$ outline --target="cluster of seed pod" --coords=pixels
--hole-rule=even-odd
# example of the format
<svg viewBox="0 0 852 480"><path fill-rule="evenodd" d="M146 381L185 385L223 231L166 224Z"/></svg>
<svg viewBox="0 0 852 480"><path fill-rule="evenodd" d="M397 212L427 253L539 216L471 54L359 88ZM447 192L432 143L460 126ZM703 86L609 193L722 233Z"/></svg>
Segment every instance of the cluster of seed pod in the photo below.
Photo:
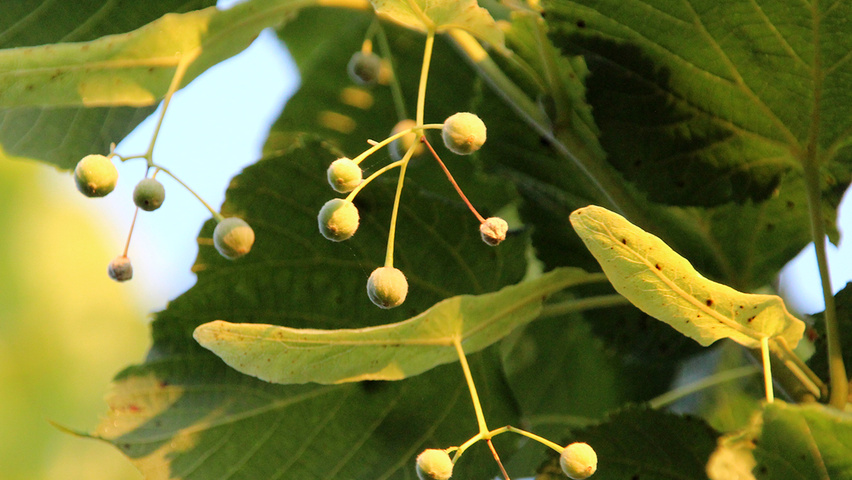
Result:
<svg viewBox="0 0 852 480"><path fill-rule="evenodd" d="M113 191L117 184L119 175L118 170L112 161L114 157L122 158L112 152L107 156L96 154L88 155L79 161L75 168L74 174L76 186L81 193L90 198L104 197ZM235 217L225 218L211 210L218 222L213 238L215 248L224 257L232 260L247 254L251 249L254 242L254 232L244 220ZM141 210L150 212L159 209L164 203L166 194L164 185L155 178L157 172L164 169L156 167L154 176L144 178L137 183L132 194L134 204ZM123 282L131 279L133 275L132 265L127 255L127 245L124 252L109 263L107 271L109 276L116 281Z"/></svg>

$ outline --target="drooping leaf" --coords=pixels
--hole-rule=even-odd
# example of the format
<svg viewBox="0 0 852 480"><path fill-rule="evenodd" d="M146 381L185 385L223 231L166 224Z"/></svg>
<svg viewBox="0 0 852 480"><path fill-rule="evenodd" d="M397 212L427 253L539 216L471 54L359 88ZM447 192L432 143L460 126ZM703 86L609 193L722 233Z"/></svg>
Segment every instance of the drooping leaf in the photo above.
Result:
<svg viewBox="0 0 852 480"><path fill-rule="evenodd" d="M598 469L592 478L599 480L644 479L655 480L706 480L705 463L715 447L718 434L702 420L696 417L679 415L649 409L629 408L611 415L605 423L581 429L571 429L570 435L564 443L576 441L586 442L595 449L598 457ZM555 480L564 476L558 466L558 457L554 452L552 460L543 467L536 480Z"/></svg>
<svg viewBox="0 0 852 480"><path fill-rule="evenodd" d="M153 344L145 364L131 368L117 378L110 414L97 432L127 454L152 479L204 480L228 471L234 479L283 478L413 479L413 460L423 447L444 448L462 443L477 432L468 391L459 366L449 365L397 383L365 382L334 386L269 384L234 371L191 339L195 327L217 318L238 318L247 322L320 329L353 328L394 322L413 316L448 296L489 292L520 281L525 272L525 236L510 237L497 250L482 243L475 220L462 204L447 204L437 199L415 181L407 182L397 228L395 266L406 272L411 288L405 304L393 310L380 310L370 302L364 289L369 272L383 261L396 180L379 178L357 195L362 224L355 236L343 244L326 241L317 230L316 215L324 202L336 195L326 181L326 167L337 155L326 143L307 139L288 150L259 161L233 180L222 213L242 217L255 229L256 241L250 254L233 262L221 257L212 246L213 221L204 226L200 235L196 285L158 314L152 326ZM486 415L500 423L516 423L516 414L494 353L486 351L470 356L478 387L490 392ZM497 468L487 451L470 451L456 468L481 477L494 476Z"/></svg>
<svg viewBox="0 0 852 480"><path fill-rule="evenodd" d="M258 324L235 324L219 320L201 325L192 334L200 345L212 351L236 370L273 383L313 383L330 384L369 380L399 380L422 373L439 365L458 361L459 355L454 345L459 342L465 353L474 353L500 340L516 328L534 320L539 314L543 300L551 293L581 281L588 275L578 269L563 269L492 293L476 296L458 296L443 300L416 317L398 323L357 329L317 330Z"/></svg>
<svg viewBox="0 0 852 480"><path fill-rule="evenodd" d="M153 107L112 107L90 108L79 107L51 108L32 107L0 110L0 158L28 158L46 161L64 168L70 168L87 153L107 152L110 143L119 141L153 111ZM4 2L0 19L0 48L8 49L60 42L86 42L102 36L125 33L138 28L170 12L181 12L215 5L213 0L198 0L191 2L180 0L162 0L154 2L140 2L133 0L117 0L106 4L102 1L84 0L74 2L73 8L45 8L41 0Z"/></svg>
<svg viewBox="0 0 852 480"><path fill-rule="evenodd" d="M425 32L429 31L442 32L456 28L466 30L483 40L496 47L503 46L503 33L498 27L488 11L478 5L477 0L371 0L378 15L388 18L409 28Z"/></svg>
<svg viewBox="0 0 852 480"><path fill-rule="evenodd" d="M783 337L792 348L797 344L804 332L804 323L794 317L787 311L781 298L773 295L746 294L707 279L697 272L692 265L657 237L642 230L618 215L600 207L590 206L575 211L570 217L572 225L600 264L613 286L636 306L705 346L723 338L729 338L749 348L758 348L762 338Z"/></svg>

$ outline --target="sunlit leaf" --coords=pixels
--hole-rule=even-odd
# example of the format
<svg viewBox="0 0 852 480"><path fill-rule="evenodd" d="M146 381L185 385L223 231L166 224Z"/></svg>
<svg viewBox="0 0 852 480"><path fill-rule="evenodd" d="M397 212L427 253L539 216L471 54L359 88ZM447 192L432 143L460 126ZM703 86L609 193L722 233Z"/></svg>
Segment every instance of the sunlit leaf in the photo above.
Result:
<svg viewBox="0 0 852 480"><path fill-rule="evenodd" d="M476 352L500 340L514 329L535 319L540 312L542 301L549 294L581 281L588 275L579 269L560 269L536 279L505 288L497 292L476 296L457 296L444 300L417 316L403 322L366 328L330 330L301 329L261 324L239 324L217 321L204 324L195 329L194 337L201 345L215 353L231 366L239 371L273 383L300 383L313 382L327 384L369 380L398 380L419 374L436 366L459 360L455 342L460 342L466 354Z"/></svg>
<svg viewBox="0 0 852 480"><path fill-rule="evenodd" d="M486 9L478 6L477 0L371 0L378 14L410 28L424 32L431 31L440 32L455 28L467 30L482 40L486 41L495 46L503 46L503 32L498 29L494 20Z"/></svg>
<svg viewBox="0 0 852 480"><path fill-rule="evenodd" d="M758 348L762 338L782 336L791 347L797 344L804 332L804 323L789 313L780 297L769 295L746 294L707 279L697 272L687 260L679 255L657 237L638 228L619 215L597 206L589 206L571 213L571 222L578 234L601 265L616 290L645 312L664 322L705 346L723 338L730 338L747 347Z"/></svg>

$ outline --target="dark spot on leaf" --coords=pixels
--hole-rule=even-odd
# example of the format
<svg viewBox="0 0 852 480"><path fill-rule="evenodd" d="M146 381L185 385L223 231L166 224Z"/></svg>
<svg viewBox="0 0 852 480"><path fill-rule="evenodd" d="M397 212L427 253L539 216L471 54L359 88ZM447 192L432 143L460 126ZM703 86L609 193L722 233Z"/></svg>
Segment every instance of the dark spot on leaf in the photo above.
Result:
<svg viewBox="0 0 852 480"><path fill-rule="evenodd" d="M655 268L660 271L662 270L662 266L658 263L656 265L655 263Z"/></svg>
<svg viewBox="0 0 852 480"><path fill-rule="evenodd" d="M581 19L577 21L576 24L578 28L586 28L586 22L583 20Z"/></svg>
<svg viewBox="0 0 852 480"><path fill-rule="evenodd" d="M766 228L767 231L774 231L775 227L775 224L771 223L767 223L765 228Z"/></svg>
<svg viewBox="0 0 852 480"><path fill-rule="evenodd" d="M549 147L551 146L551 141L547 138L543 136L540 136L539 141L542 146Z"/></svg>
<svg viewBox="0 0 852 480"><path fill-rule="evenodd" d="M713 300L708 298L705 303L708 307L713 305L714 304Z"/></svg>
<svg viewBox="0 0 852 480"><path fill-rule="evenodd" d="M27 91L30 91L34 89L34 85L30 84L29 84L25 87Z"/></svg>
<svg viewBox="0 0 852 480"><path fill-rule="evenodd" d="M622 238L621 241L622 244L627 245L628 242L626 238Z"/></svg>
<svg viewBox="0 0 852 480"><path fill-rule="evenodd" d="M754 316L747 318L747 322L751 323L755 318L755 316Z"/></svg>
<svg viewBox="0 0 852 480"><path fill-rule="evenodd" d="M744 306L743 305L739 305L739 309L744 309Z"/></svg>
<svg viewBox="0 0 852 480"><path fill-rule="evenodd" d="M786 203L786 207L791 210L795 208L795 203L792 201L787 201Z"/></svg>

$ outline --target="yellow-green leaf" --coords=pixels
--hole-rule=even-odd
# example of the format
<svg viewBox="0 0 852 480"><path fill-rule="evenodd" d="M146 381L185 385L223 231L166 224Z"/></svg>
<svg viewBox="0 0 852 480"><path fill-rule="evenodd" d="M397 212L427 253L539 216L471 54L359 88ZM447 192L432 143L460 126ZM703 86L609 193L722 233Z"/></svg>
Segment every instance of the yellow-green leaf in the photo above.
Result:
<svg viewBox="0 0 852 480"><path fill-rule="evenodd" d="M479 6L476 0L371 0L378 15L382 16L415 30L440 32L456 28L466 30L480 39L487 42L496 47L504 46L504 34L497 26L495 21L487 10Z"/></svg>
<svg viewBox="0 0 852 480"><path fill-rule="evenodd" d="M615 289L643 311L669 325L705 346L721 338L729 338L749 348L758 348L762 338L782 337L793 348L804 333L804 323L789 313L780 297L772 295L746 294L705 278L693 268L689 261L678 254L660 239L632 224L621 216L598 206L589 206L574 211L569 218L573 227L600 264Z"/></svg>
<svg viewBox="0 0 852 480"><path fill-rule="evenodd" d="M155 104L166 92L180 61L192 62L182 84L186 83L211 66L238 53L249 45L262 29L281 24L301 8L316 3L310 0L253 0L223 11L213 7L181 14L169 14L136 30L123 34L112 35L86 42L47 45L0 50L0 109L27 106L145 106Z"/></svg>
<svg viewBox="0 0 852 480"><path fill-rule="evenodd" d="M262 324L235 324L219 320L200 325L195 329L194 337L199 344L213 352L238 371L275 383L313 383L329 384L367 380L398 380L422 373L436 366L458 360L455 342L460 341L466 354L476 352L500 340L516 328L533 320L538 316L544 299L550 294L573 284L581 283L590 275L578 269L562 268L538 278L482 295L460 295L443 300L419 315L401 322L368 328L331 330L301 329Z"/></svg>

